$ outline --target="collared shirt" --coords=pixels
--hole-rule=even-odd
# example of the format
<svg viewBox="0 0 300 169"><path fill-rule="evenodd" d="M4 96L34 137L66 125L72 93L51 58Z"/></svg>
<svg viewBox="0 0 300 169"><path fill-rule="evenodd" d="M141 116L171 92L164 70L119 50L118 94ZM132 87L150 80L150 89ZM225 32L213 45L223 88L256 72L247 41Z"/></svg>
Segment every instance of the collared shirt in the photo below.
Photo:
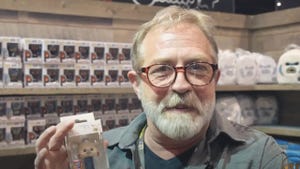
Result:
<svg viewBox="0 0 300 169"><path fill-rule="evenodd" d="M193 153L185 169L204 169L209 167L215 169L282 169L286 162L286 156L284 152L277 144L272 137L251 128L243 126L227 120L215 113L208 129L205 139L200 142ZM107 152L110 168L111 169L141 169L141 166L137 149L137 141L139 137L139 134L146 124L146 115L143 113L139 116L127 126L125 127L114 129L104 133L104 137L109 143Z"/></svg>

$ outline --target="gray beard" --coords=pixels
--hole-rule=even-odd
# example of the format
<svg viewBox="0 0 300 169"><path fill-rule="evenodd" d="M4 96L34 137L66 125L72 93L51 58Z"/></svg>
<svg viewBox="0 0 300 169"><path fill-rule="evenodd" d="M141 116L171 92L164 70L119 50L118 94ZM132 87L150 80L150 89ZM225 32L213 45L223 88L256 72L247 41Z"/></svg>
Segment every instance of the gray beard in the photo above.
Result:
<svg viewBox="0 0 300 169"><path fill-rule="evenodd" d="M144 97L142 97L141 102L148 119L152 121L155 126L165 135L170 138L176 140L186 140L191 138L200 133L203 128L209 123L212 117L215 104L215 97L212 97L212 99L205 102L195 102L199 98L194 94L190 94L184 97L180 97L177 93L172 93L164 98L159 104L155 103L154 101L148 100ZM164 110L167 107L173 107L178 104L184 104L190 107L194 108L199 112L195 117L189 113L165 113Z"/></svg>

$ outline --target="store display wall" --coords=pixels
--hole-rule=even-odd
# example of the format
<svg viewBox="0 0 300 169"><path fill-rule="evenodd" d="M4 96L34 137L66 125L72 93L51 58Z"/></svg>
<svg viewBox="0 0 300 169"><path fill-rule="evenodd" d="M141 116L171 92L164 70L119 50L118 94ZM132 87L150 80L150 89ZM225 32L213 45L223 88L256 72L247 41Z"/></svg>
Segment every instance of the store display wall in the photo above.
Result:
<svg viewBox="0 0 300 169"><path fill-rule="evenodd" d="M19 1L11 0L2 0L0 8L0 36L7 36L25 38L60 39L66 39L92 41L114 42L119 43L130 43L133 36L136 30L141 23L150 19L161 7L154 7L140 6L129 4L108 2L89 0L84 1L76 0L69 1L55 0L46 0L42 1L36 0ZM216 39L218 44L221 49L233 49L240 48L254 52L259 52L271 56L277 61L287 45L293 43L300 44L300 8L292 9L252 16L213 12L204 12L213 17L216 21L217 28L216 33ZM299 112L300 108L299 101L299 90L290 87L279 91L268 89L265 93L274 95L277 97L279 104L279 117L280 124L287 125L299 125ZM5 168L16 169L20 168L25 169L33 168L33 161L34 155L31 155L21 160L20 156L14 156L10 153L11 157L0 157L0 163ZM264 89L255 91L247 89L246 93L264 93ZM10 166L11 159L18 159L20 165L16 164ZM224 93L232 92L231 90L225 91ZM7 97L3 93L1 97ZM72 92L67 92L69 96ZM238 89L233 92L239 92Z"/></svg>

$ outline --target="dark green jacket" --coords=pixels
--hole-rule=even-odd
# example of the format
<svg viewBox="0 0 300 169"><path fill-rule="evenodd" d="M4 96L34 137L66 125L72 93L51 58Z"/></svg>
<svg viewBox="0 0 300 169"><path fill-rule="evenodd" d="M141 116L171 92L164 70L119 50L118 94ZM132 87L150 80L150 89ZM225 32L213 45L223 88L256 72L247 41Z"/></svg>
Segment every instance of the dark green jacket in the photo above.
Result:
<svg viewBox="0 0 300 169"><path fill-rule="evenodd" d="M214 169L282 169L286 161L286 155L282 149L277 145L273 138L263 133L248 127L243 126L229 121L223 118L215 113L206 136L205 144L205 148L200 151L196 149L190 160L186 169L203 169L207 166L208 162L212 165ZM140 169L138 154L136 150L136 143L140 132L146 124L146 117L144 113L139 116L127 126L125 127L114 129L104 133L104 138L109 141L108 154L110 169Z"/></svg>

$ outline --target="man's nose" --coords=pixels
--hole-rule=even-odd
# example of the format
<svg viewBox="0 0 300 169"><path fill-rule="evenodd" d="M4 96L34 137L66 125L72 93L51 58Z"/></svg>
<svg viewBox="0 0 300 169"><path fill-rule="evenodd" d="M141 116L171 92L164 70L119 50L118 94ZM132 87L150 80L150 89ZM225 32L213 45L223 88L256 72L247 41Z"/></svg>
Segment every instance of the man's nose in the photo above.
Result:
<svg viewBox="0 0 300 169"><path fill-rule="evenodd" d="M178 93L184 93L191 89L191 85L186 78L185 73L185 72L184 68L180 67L178 68L176 68L177 75L175 80L173 84L172 85L172 90L176 91Z"/></svg>

